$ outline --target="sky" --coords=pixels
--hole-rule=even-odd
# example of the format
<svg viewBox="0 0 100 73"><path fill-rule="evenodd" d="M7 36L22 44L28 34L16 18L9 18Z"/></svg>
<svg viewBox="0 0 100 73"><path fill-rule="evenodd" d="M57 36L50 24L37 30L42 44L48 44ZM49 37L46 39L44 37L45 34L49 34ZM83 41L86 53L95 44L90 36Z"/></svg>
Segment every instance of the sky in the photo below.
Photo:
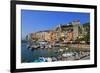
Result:
<svg viewBox="0 0 100 73"><path fill-rule="evenodd" d="M87 22L90 22L90 13L84 13L80 12L82 13L76 12L60 12L56 11L58 12L54 11L46 11L32 10L21 10L21 23L22 33L21 31L22 35L22 38L25 38L26 35L30 33L35 32L46 30L49 30L54 28L60 24L66 24L75 20L80 20L80 23L83 24Z"/></svg>

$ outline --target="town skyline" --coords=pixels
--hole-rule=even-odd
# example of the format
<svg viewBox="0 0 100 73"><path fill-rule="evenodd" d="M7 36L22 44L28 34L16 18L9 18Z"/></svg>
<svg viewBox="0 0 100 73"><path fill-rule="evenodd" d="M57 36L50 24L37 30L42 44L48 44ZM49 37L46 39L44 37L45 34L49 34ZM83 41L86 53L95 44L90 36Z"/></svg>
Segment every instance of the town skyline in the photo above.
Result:
<svg viewBox="0 0 100 73"><path fill-rule="evenodd" d="M30 10L22 10L21 13L21 17L22 21L21 19L22 27L22 38L25 38L26 35L32 32L36 32L46 30L50 30L54 28L60 24L64 25L69 23L75 20L80 20L80 24L84 24L85 23L90 22L90 14L89 13L85 13L73 12L62 12L48 11L44 11Z"/></svg>

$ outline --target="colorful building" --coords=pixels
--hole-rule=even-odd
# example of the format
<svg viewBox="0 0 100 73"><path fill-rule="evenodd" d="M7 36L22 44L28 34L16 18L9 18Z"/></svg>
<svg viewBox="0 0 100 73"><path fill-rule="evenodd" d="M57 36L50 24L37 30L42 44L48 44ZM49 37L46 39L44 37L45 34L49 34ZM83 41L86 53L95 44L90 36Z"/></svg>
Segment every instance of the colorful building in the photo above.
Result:
<svg viewBox="0 0 100 73"><path fill-rule="evenodd" d="M43 31L35 32L31 34L31 38L34 40L39 40L40 41L44 40L45 41L51 42L62 41L60 40L65 41L74 41L78 39L76 38L82 37L84 34L84 30L83 32L84 28L83 29L82 25L80 25L80 21L78 20L77 20L75 21L74 21L68 24L63 24L65 25L60 24L59 26L55 27L55 29L51 30L47 30ZM82 29L82 33L78 30Z"/></svg>

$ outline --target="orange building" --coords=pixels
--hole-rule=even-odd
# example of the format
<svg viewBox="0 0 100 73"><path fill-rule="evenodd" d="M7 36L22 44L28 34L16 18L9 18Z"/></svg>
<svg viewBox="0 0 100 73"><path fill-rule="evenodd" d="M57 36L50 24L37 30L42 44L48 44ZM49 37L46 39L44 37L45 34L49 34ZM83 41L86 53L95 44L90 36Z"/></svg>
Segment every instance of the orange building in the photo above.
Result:
<svg viewBox="0 0 100 73"><path fill-rule="evenodd" d="M36 33L31 33L31 39L34 40L36 39Z"/></svg>
<svg viewBox="0 0 100 73"><path fill-rule="evenodd" d="M69 41L73 40L73 32L68 32L67 35L67 41Z"/></svg>

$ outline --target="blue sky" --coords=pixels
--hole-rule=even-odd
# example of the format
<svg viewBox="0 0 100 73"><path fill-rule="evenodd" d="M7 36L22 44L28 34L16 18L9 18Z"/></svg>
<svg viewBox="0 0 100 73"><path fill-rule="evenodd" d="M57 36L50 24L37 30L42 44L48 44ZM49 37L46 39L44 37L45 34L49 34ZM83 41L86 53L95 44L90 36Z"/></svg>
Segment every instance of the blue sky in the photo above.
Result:
<svg viewBox="0 0 100 73"><path fill-rule="evenodd" d="M46 11L32 10L21 10L21 22L22 34L22 38L26 38L24 37L29 33L40 31L44 30L48 30L53 28L60 24L66 24L75 20L80 20L81 24L88 22L90 22L90 14L88 13L84 13L80 12L82 13L76 12L62 12L50 11Z"/></svg>

